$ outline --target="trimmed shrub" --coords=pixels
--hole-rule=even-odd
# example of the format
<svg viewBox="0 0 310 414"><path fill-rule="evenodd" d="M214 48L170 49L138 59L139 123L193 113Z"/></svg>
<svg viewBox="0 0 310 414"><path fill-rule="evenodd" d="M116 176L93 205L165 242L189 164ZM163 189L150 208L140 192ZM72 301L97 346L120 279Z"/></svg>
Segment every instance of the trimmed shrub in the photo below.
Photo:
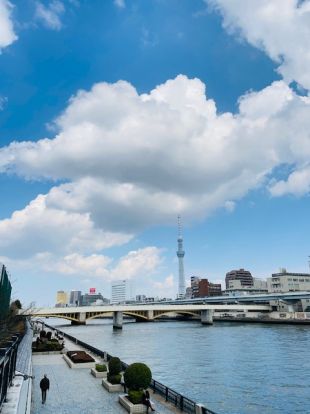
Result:
<svg viewBox="0 0 310 414"><path fill-rule="evenodd" d="M151 370L148 366L143 363L134 363L129 365L124 374L124 379L126 387L130 390L137 390L135 391L142 390L148 388L151 382L152 376Z"/></svg>
<svg viewBox="0 0 310 414"><path fill-rule="evenodd" d="M116 375L120 373L122 369L121 362L119 358L117 357L113 357L108 361L109 371L110 375Z"/></svg>
<svg viewBox="0 0 310 414"><path fill-rule="evenodd" d="M120 384L121 382L121 374L113 374L115 375L108 374L107 377L108 382L110 382L112 384Z"/></svg>
<svg viewBox="0 0 310 414"><path fill-rule="evenodd" d="M95 367L96 371L101 372L106 372L107 370L107 368L105 364L96 364Z"/></svg>
<svg viewBox="0 0 310 414"><path fill-rule="evenodd" d="M143 390L129 390L128 395L128 399L134 404L141 404L143 400Z"/></svg>

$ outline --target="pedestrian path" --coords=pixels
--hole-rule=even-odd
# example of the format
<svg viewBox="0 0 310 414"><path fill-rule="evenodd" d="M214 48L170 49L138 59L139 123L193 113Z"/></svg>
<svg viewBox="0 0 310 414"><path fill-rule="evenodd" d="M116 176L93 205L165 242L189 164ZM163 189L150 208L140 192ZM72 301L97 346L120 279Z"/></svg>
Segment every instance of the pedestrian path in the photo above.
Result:
<svg viewBox="0 0 310 414"><path fill-rule="evenodd" d="M62 356L63 355L33 355L33 374L36 376L33 382L32 409L31 414L95 414L125 414L126 410L118 403L118 393L109 393L101 386L101 380L92 376L89 369L70 369L67 365ZM46 404L42 405L41 400L41 393L39 383L45 373L50 380L50 390L47 394ZM156 413L169 414L176 412L173 408L168 407L160 401L156 401ZM73 348L74 344L65 343L67 348ZM77 345L74 349L81 349Z"/></svg>

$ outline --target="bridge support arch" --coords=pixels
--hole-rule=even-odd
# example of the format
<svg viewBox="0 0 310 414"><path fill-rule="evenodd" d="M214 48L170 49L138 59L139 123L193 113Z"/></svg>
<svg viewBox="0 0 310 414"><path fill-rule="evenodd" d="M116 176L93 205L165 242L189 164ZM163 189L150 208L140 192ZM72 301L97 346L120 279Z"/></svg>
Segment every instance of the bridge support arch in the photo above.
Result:
<svg viewBox="0 0 310 414"><path fill-rule="evenodd" d="M201 313L201 323L205 325L212 325L213 323L213 317L214 311L210 309L206 309L208 310L202 310Z"/></svg>
<svg viewBox="0 0 310 414"><path fill-rule="evenodd" d="M115 311L114 313L113 311L113 329L122 329L123 323L123 312L119 311Z"/></svg>

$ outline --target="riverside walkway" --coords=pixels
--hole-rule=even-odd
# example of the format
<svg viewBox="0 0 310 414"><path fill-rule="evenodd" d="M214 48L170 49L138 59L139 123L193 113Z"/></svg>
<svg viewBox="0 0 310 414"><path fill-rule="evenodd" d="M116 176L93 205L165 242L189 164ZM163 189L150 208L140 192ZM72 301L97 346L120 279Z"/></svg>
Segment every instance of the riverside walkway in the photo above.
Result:
<svg viewBox="0 0 310 414"><path fill-rule="evenodd" d="M101 379L97 379L90 374L90 369L70 369L60 354L54 355L37 355L33 354L33 374L35 378L33 382L32 407L31 413L34 414L72 414L125 414L127 411L119 404L118 399L119 393L110 393L103 388L101 384ZM167 414L180 412L157 397L151 394L156 408L156 413ZM42 405L41 400L41 393L39 383L45 373L50 380L50 390L47 395L46 404ZM83 348L66 339L66 348L70 350L84 349ZM93 356L98 361L98 356Z"/></svg>

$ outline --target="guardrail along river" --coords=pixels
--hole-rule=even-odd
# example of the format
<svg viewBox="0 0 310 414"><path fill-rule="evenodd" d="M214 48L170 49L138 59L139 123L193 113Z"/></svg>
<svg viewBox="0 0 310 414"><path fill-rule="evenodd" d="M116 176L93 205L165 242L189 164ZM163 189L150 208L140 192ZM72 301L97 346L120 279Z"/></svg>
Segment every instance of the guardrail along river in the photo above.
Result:
<svg viewBox="0 0 310 414"><path fill-rule="evenodd" d="M99 319L91 321L85 326L71 326L58 319L48 319L47 322L84 341L115 356L128 363L135 362L144 362L151 367L154 378L197 402L201 402L219 414L287 414L310 413L310 326L252 324L240 323L218 322L211 326L204 326L195 321L185 322L176 321L145 323L124 323L123 330L112 331L112 321Z"/></svg>

